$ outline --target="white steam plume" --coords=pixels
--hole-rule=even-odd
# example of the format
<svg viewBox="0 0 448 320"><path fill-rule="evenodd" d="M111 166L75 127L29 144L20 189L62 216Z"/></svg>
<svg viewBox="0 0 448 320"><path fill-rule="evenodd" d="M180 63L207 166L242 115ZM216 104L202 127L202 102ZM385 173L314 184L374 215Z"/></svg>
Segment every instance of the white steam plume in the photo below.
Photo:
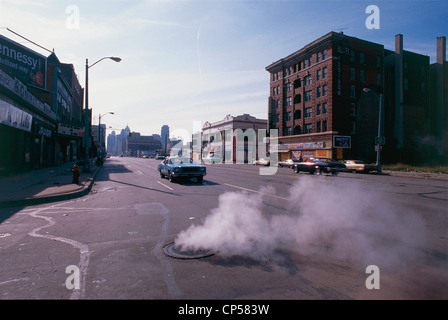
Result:
<svg viewBox="0 0 448 320"><path fill-rule="evenodd" d="M360 183L338 179L331 180L324 178L302 176L290 189L288 213L280 214L267 214L262 202L263 195L274 190L265 190L259 194L244 192L230 192L222 194L219 199L219 204L204 221L203 225L193 225L181 232L175 240L176 246L189 250L209 249L216 250L221 256L243 255L251 258L264 260L273 258L277 250L292 250L303 255L316 255L328 258L342 259L387 267L401 267L415 257L416 248L423 242L423 223L420 217L414 213L391 204L384 196Z"/></svg>

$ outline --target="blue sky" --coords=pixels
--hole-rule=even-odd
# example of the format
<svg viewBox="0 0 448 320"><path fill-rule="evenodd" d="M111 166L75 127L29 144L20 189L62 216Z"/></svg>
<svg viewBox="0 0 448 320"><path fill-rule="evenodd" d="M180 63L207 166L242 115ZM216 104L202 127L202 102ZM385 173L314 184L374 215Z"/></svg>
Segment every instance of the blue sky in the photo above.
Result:
<svg viewBox="0 0 448 320"><path fill-rule="evenodd" d="M93 122L98 124L98 115L113 111L114 115L106 115L101 122L119 131L126 126L145 135L160 134L161 125L168 124L172 134L180 136L195 129L195 124L222 120L228 113L235 116L245 113L267 120L267 104L269 93L269 79L265 66L293 52L330 31L342 31L348 35L383 44L386 49L394 50L394 36L399 33L404 34L404 49L428 55L434 63L436 51L436 38L443 35L448 36L448 0L389 0L385 1L341 0L306 1L300 0L195 0L191 1L171 0L97 0L93 1L77 0L0 0L0 33L43 54L48 53L18 38L4 28L7 27L56 53L61 61L74 64L82 86L85 85L85 59L92 63L105 56L117 56L123 58L119 64L107 59L89 69L89 105L93 110ZM380 11L380 29L367 29L365 23L369 15L365 13L368 5L377 5Z"/></svg>

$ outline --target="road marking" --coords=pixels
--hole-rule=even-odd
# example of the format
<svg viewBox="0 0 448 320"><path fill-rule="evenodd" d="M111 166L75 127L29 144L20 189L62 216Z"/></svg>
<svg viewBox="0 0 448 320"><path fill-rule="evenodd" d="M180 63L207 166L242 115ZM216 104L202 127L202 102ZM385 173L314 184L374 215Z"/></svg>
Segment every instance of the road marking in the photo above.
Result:
<svg viewBox="0 0 448 320"><path fill-rule="evenodd" d="M166 185L159 181L156 182L168 189L172 191L174 190L174 189Z"/></svg>
<svg viewBox="0 0 448 320"><path fill-rule="evenodd" d="M135 171L134 173L138 175L142 175L144 174L140 171Z"/></svg>
<svg viewBox="0 0 448 320"><path fill-rule="evenodd" d="M256 193L257 193L270 196L284 200L288 200L289 201L290 199L282 197L272 194L262 192L255 190L250 189L242 187L229 184L225 183L223 184L234 188L235 188L251 192Z"/></svg>

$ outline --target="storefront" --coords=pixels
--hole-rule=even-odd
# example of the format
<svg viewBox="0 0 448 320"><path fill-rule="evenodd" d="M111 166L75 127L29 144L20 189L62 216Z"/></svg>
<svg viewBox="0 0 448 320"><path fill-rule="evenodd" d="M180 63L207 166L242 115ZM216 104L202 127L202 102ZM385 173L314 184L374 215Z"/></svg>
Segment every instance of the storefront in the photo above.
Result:
<svg viewBox="0 0 448 320"><path fill-rule="evenodd" d="M310 158L322 157L323 158L337 158L337 148L334 148L333 142L333 138L337 132L324 132L326 133L309 134L290 136L280 137L278 138L279 144L276 146L278 147L279 161L284 161L288 159L300 159L301 156L303 160Z"/></svg>

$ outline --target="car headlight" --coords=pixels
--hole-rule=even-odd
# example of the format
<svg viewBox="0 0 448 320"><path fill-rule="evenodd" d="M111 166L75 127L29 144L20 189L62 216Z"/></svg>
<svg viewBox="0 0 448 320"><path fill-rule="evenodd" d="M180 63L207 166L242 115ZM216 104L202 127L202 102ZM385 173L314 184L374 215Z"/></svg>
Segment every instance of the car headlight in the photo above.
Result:
<svg viewBox="0 0 448 320"><path fill-rule="evenodd" d="M203 172L205 172L206 168L202 167L201 170Z"/></svg>

